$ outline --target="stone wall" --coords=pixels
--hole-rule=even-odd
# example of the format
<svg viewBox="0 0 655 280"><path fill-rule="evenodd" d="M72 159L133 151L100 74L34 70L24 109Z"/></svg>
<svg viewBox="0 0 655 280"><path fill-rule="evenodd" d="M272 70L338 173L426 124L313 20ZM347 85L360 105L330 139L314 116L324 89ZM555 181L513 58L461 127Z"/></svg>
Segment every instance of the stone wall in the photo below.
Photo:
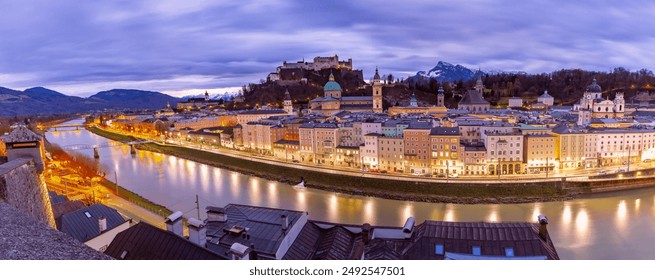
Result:
<svg viewBox="0 0 655 280"><path fill-rule="evenodd" d="M108 256L94 250L64 233L48 227L41 223L34 220L21 210L0 200L0 260L101 260L112 259Z"/></svg>
<svg viewBox="0 0 655 280"><path fill-rule="evenodd" d="M28 158L19 158L0 165L0 200L4 200L6 203L15 207L29 216L36 220L46 224L54 228L55 224L50 201L43 176L38 172L33 160Z"/></svg>

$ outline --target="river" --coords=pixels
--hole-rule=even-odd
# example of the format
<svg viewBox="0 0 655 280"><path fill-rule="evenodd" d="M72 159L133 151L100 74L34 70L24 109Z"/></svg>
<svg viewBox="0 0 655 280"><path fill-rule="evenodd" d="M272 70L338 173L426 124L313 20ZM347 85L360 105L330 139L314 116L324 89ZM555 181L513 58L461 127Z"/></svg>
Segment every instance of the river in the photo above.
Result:
<svg viewBox="0 0 655 280"><path fill-rule="evenodd" d="M374 225L401 226L409 216L416 217L417 223L426 220L508 222L512 221L535 222L538 214L543 214L549 217L549 232L561 259L655 259L655 188L608 193L569 201L515 204L481 204L475 205L436 203L409 202L342 194L310 189L296 190L289 185L218 168L172 156L139 150L137 155L131 155L126 145L99 149L101 163L105 168L109 179L113 181L115 172L120 185L170 209L183 211L187 217L195 216L195 195L199 194L202 214L206 205L221 206L232 203L308 211L310 219L353 224L369 223ZM84 130L50 130L45 134L48 140L61 146L85 144L98 145L112 141ZM90 149L77 151L90 156L94 153ZM80 119L67 123L81 123Z"/></svg>

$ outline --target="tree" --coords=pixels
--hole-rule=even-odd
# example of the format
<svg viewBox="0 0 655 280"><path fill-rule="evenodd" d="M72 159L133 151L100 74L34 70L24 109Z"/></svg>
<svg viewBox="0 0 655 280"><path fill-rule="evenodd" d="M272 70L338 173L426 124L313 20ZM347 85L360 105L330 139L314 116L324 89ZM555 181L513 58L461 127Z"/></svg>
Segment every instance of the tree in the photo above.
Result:
<svg viewBox="0 0 655 280"><path fill-rule="evenodd" d="M394 76L392 74L388 74L387 77L388 84L392 84L394 80Z"/></svg>

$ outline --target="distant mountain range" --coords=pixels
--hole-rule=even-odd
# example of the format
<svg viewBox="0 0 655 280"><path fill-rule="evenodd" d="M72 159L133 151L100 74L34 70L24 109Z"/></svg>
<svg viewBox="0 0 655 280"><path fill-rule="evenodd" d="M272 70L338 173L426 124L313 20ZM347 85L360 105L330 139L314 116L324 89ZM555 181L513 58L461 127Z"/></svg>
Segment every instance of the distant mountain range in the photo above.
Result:
<svg viewBox="0 0 655 280"><path fill-rule="evenodd" d="M229 96L229 94L225 93L223 94L217 94L211 95L210 93L209 98L211 100L218 100L222 98L225 98ZM196 95L187 95L180 98L182 100L186 100L192 98L203 98L206 96L203 94L198 94Z"/></svg>
<svg viewBox="0 0 655 280"><path fill-rule="evenodd" d="M466 81L474 79L477 79L478 74L480 71L475 71L467 68L461 65L454 65L450 63L442 61L439 61L436 66L431 69L427 71L418 71L417 74L409 78L410 79L416 81L428 81L433 78L440 82L453 82L461 80ZM484 72L481 73L484 75Z"/></svg>
<svg viewBox="0 0 655 280"><path fill-rule="evenodd" d="M115 89L100 92L87 98L68 96L53 90L41 87L32 88L21 91L0 87L0 116L42 115L60 113L80 113L98 110L109 109L156 109L163 108L170 102L171 106L174 106L183 99L173 97L159 92L146 91L130 89Z"/></svg>

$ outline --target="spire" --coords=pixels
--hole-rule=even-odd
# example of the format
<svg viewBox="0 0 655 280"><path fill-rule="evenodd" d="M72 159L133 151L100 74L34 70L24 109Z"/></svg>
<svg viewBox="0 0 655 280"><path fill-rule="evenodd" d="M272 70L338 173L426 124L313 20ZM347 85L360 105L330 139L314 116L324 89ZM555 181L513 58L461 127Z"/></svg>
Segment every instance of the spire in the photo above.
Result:
<svg viewBox="0 0 655 280"><path fill-rule="evenodd" d="M169 110L171 108L170 101L167 101L167 106L166 106Z"/></svg>
<svg viewBox="0 0 655 280"><path fill-rule="evenodd" d="M329 81L334 81L335 79L334 80L334 76L332 72L333 71L330 72Z"/></svg>
<svg viewBox="0 0 655 280"><path fill-rule="evenodd" d="M482 79L482 73L480 69L478 71L478 78L476 82L475 89L477 91L481 93L483 93L484 87Z"/></svg>
<svg viewBox="0 0 655 280"><path fill-rule="evenodd" d="M285 91L284 100L291 100L290 94L288 90L288 87Z"/></svg>
<svg viewBox="0 0 655 280"><path fill-rule="evenodd" d="M417 99L416 98L415 93L416 92L412 91L412 95L410 99L410 107L418 107Z"/></svg>
<svg viewBox="0 0 655 280"><path fill-rule="evenodd" d="M380 76L378 72L378 67L376 66L375 74L374 76L374 80L380 80Z"/></svg>
<svg viewBox="0 0 655 280"><path fill-rule="evenodd" d="M209 99L209 95L207 90L206 89L204 96L205 94L205 101L208 101Z"/></svg>

